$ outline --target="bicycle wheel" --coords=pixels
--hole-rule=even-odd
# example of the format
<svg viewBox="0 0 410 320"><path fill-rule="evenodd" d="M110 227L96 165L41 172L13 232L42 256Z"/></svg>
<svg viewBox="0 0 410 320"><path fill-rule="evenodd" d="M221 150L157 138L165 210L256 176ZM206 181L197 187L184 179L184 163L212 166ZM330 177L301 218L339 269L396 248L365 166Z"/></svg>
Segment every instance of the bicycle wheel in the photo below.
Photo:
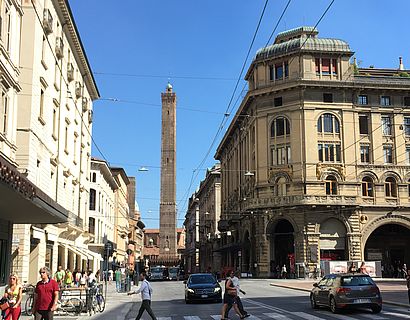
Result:
<svg viewBox="0 0 410 320"><path fill-rule="evenodd" d="M83 306L83 302L81 299L73 297L68 299L62 308L62 309L68 313L71 313L75 315L80 315L84 305Z"/></svg>
<svg viewBox="0 0 410 320"><path fill-rule="evenodd" d="M25 311L26 315L30 316L32 315L33 301L34 300L32 295L29 295L29 296L25 303Z"/></svg>
<svg viewBox="0 0 410 320"><path fill-rule="evenodd" d="M99 312L103 312L105 308L105 299L103 295L99 294L96 296L97 302L97 304Z"/></svg>

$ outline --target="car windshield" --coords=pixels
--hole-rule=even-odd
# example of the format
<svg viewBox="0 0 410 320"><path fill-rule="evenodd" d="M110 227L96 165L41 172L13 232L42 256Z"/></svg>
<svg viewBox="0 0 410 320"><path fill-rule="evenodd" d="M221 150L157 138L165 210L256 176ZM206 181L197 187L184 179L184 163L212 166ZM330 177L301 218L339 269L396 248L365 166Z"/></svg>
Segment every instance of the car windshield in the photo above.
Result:
<svg viewBox="0 0 410 320"><path fill-rule="evenodd" d="M344 286L357 286L374 285L374 283L370 276L348 276L346 277L342 277L341 280L341 285Z"/></svg>
<svg viewBox="0 0 410 320"><path fill-rule="evenodd" d="M178 273L178 268L170 268L169 271L169 273Z"/></svg>
<svg viewBox="0 0 410 320"><path fill-rule="evenodd" d="M162 273L163 271L163 269L161 268L152 268L151 271L151 273Z"/></svg>
<svg viewBox="0 0 410 320"><path fill-rule="evenodd" d="M194 284L207 283L212 284L210 283L215 283L216 281L214 277L210 275L198 275L194 276L191 276L190 281L190 283Z"/></svg>

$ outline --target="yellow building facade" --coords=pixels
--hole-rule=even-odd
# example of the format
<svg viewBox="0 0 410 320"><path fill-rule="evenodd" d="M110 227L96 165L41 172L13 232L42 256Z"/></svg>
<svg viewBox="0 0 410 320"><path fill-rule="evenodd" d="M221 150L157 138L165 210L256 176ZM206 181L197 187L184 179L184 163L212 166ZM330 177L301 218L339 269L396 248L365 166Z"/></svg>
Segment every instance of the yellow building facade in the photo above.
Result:
<svg viewBox="0 0 410 320"><path fill-rule="evenodd" d="M286 265L293 274L311 274L320 268L320 262L325 260L350 261L381 261L384 276L391 276L398 265L410 260L410 250L406 245L410 240L410 78L401 61L398 69L358 68L352 60L353 53L346 41L320 38L315 28L303 27L280 33L273 44L258 51L246 75L249 89L217 150L215 157L221 162L222 186L222 216L219 226L222 236L221 244L226 250L222 258L222 265L240 268L257 276L272 276L277 266Z"/></svg>

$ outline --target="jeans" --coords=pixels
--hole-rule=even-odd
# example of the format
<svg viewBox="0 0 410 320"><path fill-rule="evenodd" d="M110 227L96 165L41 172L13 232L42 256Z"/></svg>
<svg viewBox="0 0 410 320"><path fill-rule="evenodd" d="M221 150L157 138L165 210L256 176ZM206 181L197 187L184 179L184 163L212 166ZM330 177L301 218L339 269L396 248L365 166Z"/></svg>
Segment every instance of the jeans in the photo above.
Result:
<svg viewBox="0 0 410 320"><path fill-rule="evenodd" d="M151 308L151 300L142 300L142 302L139 311L138 316L137 314L136 320L139 320L141 317L144 311L146 310L149 315L150 315L153 320L156 320L156 318Z"/></svg>

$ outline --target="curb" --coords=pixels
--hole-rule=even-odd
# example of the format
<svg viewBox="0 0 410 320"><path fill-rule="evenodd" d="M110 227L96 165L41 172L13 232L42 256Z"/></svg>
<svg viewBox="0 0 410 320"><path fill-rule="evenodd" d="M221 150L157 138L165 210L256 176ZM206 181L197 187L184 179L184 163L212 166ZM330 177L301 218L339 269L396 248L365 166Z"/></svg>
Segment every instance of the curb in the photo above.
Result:
<svg viewBox="0 0 410 320"><path fill-rule="evenodd" d="M295 287L278 284L270 283L270 286L278 287L283 288L295 290L306 292L310 292L312 290L301 288ZM398 306L406 308L409 306L407 304L395 302L393 301L383 300L383 304Z"/></svg>

